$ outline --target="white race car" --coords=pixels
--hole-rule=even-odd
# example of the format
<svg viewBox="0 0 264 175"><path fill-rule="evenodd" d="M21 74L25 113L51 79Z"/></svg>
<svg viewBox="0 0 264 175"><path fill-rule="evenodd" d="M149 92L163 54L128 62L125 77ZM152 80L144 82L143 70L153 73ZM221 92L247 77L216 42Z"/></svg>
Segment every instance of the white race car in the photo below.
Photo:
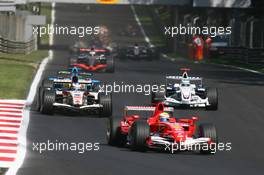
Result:
<svg viewBox="0 0 264 175"><path fill-rule="evenodd" d="M100 81L91 79L92 78L82 77L80 73L70 73L69 77L54 77L56 78L51 77L43 81L42 85L39 89L39 99L38 97L39 110L41 113L48 114L53 114L55 111L55 109L65 110L93 114L98 114L102 117L108 117L112 115L112 99L110 94L104 94L96 85Z"/></svg>
<svg viewBox="0 0 264 175"><path fill-rule="evenodd" d="M152 92L151 100L152 104L155 104L159 102L163 102L166 106L178 107L182 106L189 107L204 107L209 110L217 110L218 106L218 93L216 88L205 88L202 83L202 78L200 77L189 77L187 71L190 69L181 69L183 72L182 76L166 76L166 92ZM173 83L168 83L168 81L173 81Z"/></svg>

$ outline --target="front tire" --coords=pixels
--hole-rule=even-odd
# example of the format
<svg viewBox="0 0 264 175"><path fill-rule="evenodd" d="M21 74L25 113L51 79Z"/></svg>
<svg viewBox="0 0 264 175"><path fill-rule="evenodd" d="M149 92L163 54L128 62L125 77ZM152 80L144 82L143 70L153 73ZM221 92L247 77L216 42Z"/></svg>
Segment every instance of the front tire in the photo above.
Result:
<svg viewBox="0 0 264 175"><path fill-rule="evenodd" d="M120 123L120 119L112 117L110 119L109 117L107 128L107 140L109 145L116 146L121 146L125 145L126 141L126 136L124 135L122 135L121 130Z"/></svg>
<svg viewBox="0 0 264 175"><path fill-rule="evenodd" d="M53 88L53 81L48 79L44 79L42 83L42 87L45 89L47 89L50 88L48 89Z"/></svg>
<svg viewBox="0 0 264 175"><path fill-rule="evenodd" d="M103 106L101 112L101 117L110 117L112 114L112 98L111 94L107 95L100 93L98 95L99 104L101 104Z"/></svg>
<svg viewBox="0 0 264 175"><path fill-rule="evenodd" d="M44 90L43 93L42 101L41 105L40 112L44 114L52 115L54 110L53 105L54 102L55 104L55 97L56 95L54 90Z"/></svg>
<svg viewBox="0 0 264 175"><path fill-rule="evenodd" d="M150 135L150 129L149 125L146 120L136 120L131 127L130 134L130 139L131 149L137 151L146 151L148 147L147 146L147 142L146 144L147 139Z"/></svg>
<svg viewBox="0 0 264 175"><path fill-rule="evenodd" d="M106 57L107 61L106 59L107 68L106 66L106 71L110 73L114 73L115 69L114 59L113 56L109 56L107 59Z"/></svg>
<svg viewBox="0 0 264 175"><path fill-rule="evenodd" d="M218 142L218 140L216 128L214 125L210 124L201 124L199 127L199 133L200 137L205 137L210 138L212 143L217 144ZM211 145L207 145L206 148L208 149L203 149L203 147L200 151L200 153L205 154L213 154L217 151L216 150L217 147Z"/></svg>
<svg viewBox="0 0 264 175"><path fill-rule="evenodd" d="M209 110L217 110L218 108L218 92L216 88L208 88L207 91L207 96L209 104L209 106L205 107Z"/></svg>

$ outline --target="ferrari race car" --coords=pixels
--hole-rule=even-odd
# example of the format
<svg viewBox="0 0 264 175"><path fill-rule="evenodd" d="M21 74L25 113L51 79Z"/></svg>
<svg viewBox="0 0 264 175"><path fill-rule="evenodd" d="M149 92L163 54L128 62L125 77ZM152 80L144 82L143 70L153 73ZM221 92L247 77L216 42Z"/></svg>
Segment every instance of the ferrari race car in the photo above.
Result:
<svg viewBox="0 0 264 175"><path fill-rule="evenodd" d="M136 106L125 106L125 115L121 120L113 117L109 118L107 133L108 144L115 146L123 146L127 145L129 147L133 150L140 151L145 151L149 149L161 150L166 151L172 152L185 151L199 151L202 153L212 154L215 153L215 147L218 141L217 139L217 135L215 126L211 124L201 124L197 126L196 122L198 119L197 117L193 117L190 119L177 119L171 116L171 114L164 111L173 111L173 107L164 107L164 103L158 103L156 107ZM152 111L148 118L145 118L144 115L138 115L142 111Z"/></svg>
<svg viewBox="0 0 264 175"><path fill-rule="evenodd" d="M90 48L80 48L79 51L75 52L71 55L70 62L71 65L77 67L81 68L88 71L97 71L110 72L114 72L114 56L112 55L110 50L103 48L105 49L99 49L92 47Z"/></svg>
<svg viewBox="0 0 264 175"><path fill-rule="evenodd" d="M53 114L55 110L59 109L73 111L82 113L82 112L99 115L102 117L108 117L112 115L112 99L110 94L106 95L102 93L98 86L101 81L91 79L87 73L82 72L78 72L79 68L73 67L70 72L64 71L59 72L59 74L64 74L63 76L53 77L43 80L42 84L39 88L39 96L38 101L39 107L39 111L44 114Z"/></svg>
<svg viewBox="0 0 264 175"><path fill-rule="evenodd" d="M123 55L122 57L129 59L138 60L142 59L146 59L150 60L154 58L155 56L154 50L153 49L146 46L139 46L138 44L134 44L136 45L130 46L128 47L123 50Z"/></svg>
<svg viewBox="0 0 264 175"><path fill-rule="evenodd" d="M154 104L154 105L159 102L164 102L165 106L178 107L204 107L209 110L217 110L218 106L218 93L216 88L207 88L203 86L201 77L189 77L187 71L189 71L189 69L184 68L180 70L184 71L183 72L182 76L166 76L166 92L152 92L151 99L152 104ZM168 81L173 81L173 83L169 83Z"/></svg>

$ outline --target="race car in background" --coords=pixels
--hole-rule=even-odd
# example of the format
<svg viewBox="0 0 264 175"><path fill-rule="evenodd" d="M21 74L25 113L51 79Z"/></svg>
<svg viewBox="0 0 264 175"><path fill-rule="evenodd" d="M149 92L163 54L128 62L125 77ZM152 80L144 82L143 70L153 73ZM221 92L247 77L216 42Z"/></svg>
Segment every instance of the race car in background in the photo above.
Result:
<svg viewBox="0 0 264 175"><path fill-rule="evenodd" d="M123 58L135 60L144 60L142 59L150 60L154 59L158 56L155 53L154 49L143 45L138 45L137 43L132 46L129 46L121 50L120 52L122 56L119 57L122 58Z"/></svg>
<svg viewBox="0 0 264 175"><path fill-rule="evenodd" d="M188 73L189 69L184 68L180 70L184 72L183 73L182 76L166 76L166 91L164 92L152 92L151 98L151 102L154 106L156 103L163 102L166 106L177 107L204 107L209 110L217 110L218 108L218 93L216 88L207 88L203 86L201 77L189 77L187 71ZM172 81L174 83L168 83L168 81Z"/></svg>
<svg viewBox="0 0 264 175"><path fill-rule="evenodd" d="M112 115L112 98L110 94L106 95L99 89L98 85L101 81L90 79L89 73L81 72L79 68L74 67L69 71L60 71L59 74L64 76L50 77L47 79L43 80L42 84L39 88L38 102L39 106L39 111L44 114L53 114L57 110L64 110L71 111L88 114L94 114L99 115L102 117L108 117Z"/></svg>
<svg viewBox="0 0 264 175"><path fill-rule="evenodd" d="M203 124L197 125L196 122L198 119L197 117L193 117L190 119L185 118L177 119L175 117L171 117L173 111L173 107L164 107L164 103L158 103L156 107L142 106L126 106L124 111L125 111L124 117L121 119L113 117L109 118L107 133L108 144L115 146L123 146L128 145L132 150L141 151L145 151L149 149L159 149L165 151L170 151L174 148L178 151L198 151L202 153L213 154L214 145L218 142L217 134L215 126L211 124ZM143 111L151 111L152 113L146 118L138 113ZM179 150L177 150L175 147L180 145L183 147Z"/></svg>
<svg viewBox="0 0 264 175"><path fill-rule="evenodd" d="M103 48L99 48L91 47L89 48L79 48L79 50L75 52L72 53L70 59L70 65L73 66L81 68L87 71L93 71L110 72L114 72L114 56L109 49Z"/></svg>

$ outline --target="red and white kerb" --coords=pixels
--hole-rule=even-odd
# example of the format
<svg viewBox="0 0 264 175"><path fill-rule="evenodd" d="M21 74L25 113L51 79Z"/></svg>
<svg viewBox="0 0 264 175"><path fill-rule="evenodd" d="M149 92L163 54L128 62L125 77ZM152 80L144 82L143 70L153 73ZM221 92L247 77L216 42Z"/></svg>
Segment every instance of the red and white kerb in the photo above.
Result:
<svg viewBox="0 0 264 175"><path fill-rule="evenodd" d="M0 168L7 168L11 166L14 162L17 155L18 147L18 135L21 124L22 123L23 109L25 105L25 101L19 100L0 100Z"/></svg>

